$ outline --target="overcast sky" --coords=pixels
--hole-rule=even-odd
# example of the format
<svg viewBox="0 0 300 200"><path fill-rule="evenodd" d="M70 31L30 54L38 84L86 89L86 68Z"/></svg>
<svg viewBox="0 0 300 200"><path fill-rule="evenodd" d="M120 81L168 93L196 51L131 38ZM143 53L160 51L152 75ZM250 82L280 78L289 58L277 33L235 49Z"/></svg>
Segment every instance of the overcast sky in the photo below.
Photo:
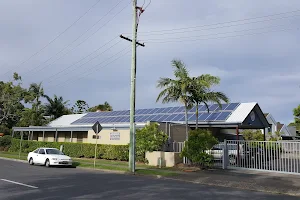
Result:
<svg viewBox="0 0 300 200"><path fill-rule="evenodd" d="M258 102L264 112L270 112L277 121L288 123L293 120L292 109L298 105L300 97L299 37L300 1L296 0L233 0L229 1L217 0L204 1L198 0L153 0L140 19L138 39L145 43L146 47L138 47L136 108L148 108L166 106L155 102L159 91L156 87L158 77L172 77L171 59L178 58L185 62L192 77L207 73L221 77L221 85L215 89L226 93L232 102ZM130 42L119 38L120 33L131 38L132 12L130 0L99 0L81 0L0 0L0 80L9 80L15 70L21 75L25 86L33 82L42 82L47 95L57 94L72 104L78 99L83 99L91 106L108 101L115 110L129 108L131 55ZM151 0L139 0L137 4L146 6ZM273 16L257 18L268 15ZM236 21L231 23L224 22Z"/></svg>

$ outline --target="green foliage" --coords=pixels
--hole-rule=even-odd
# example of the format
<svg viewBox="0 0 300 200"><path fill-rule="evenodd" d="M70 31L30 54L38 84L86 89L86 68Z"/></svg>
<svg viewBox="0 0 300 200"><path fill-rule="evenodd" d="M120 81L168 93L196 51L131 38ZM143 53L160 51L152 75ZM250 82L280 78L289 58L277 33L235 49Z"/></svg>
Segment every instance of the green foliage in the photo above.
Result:
<svg viewBox="0 0 300 200"><path fill-rule="evenodd" d="M52 100L49 96L45 95L46 100L47 98L48 103L44 106L45 112L46 115L50 116L53 120L58 118L62 116L63 115L69 114L73 113L68 109L68 101L64 101L63 97L59 97L55 95L53 99Z"/></svg>
<svg viewBox="0 0 300 200"><path fill-rule="evenodd" d="M207 167L211 165L214 159L212 155L206 153L205 151L211 149L214 145L218 144L218 141L212 134L208 129L198 129L190 131L188 140L185 144L185 146L181 154L181 157L187 157L194 164L198 165L202 167Z"/></svg>
<svg viewBox="0 0 300 200"><path fill-rule="evenodd" d="M92 107L88 109L89 112L104 111L113 111L113 109L111 105L106 101L105 100L104 104L100 104L96 106Z"/></svg>
<svg viewBox="0 0 300 200"><path fill-rule="evenodd" d="M78 114L85 113L89 108L88 104L83 100L78 100L74 103L76 104L71 108L73 109L71 109L74 114Z"/></svg>
<svg viewBox="0 0 300 200"><path fill-rule="evenodd" d="M6 135L10 135L11 133L11 129L6 126L3 124L1 124L0 127L0 133L4 133Z"/></svg>
<svg viewBox="0 0 300 200"><path fill-rule="evenodd" d="M163 131L159 130L159 125L156 123L151 123L150 125L146 125L144 128L136 130L136 156L138 161L143 162L147 162L143 159L145 159L145 154L148 150L150 152L154 151L158 151L162 150L163 145L165 144L168 139L168 137Z"/></svg>
<svg viewBox="0 0 300 200"><path fill-rule="evenodd" d="M279 131L276 131L275 134L273 134L270 132L268 133L269 137L268 140L271 141L276 141L281 140L281 136L283 133Z"/></svg>
<svg viewBox="0 0 300 200"><path fill-rule="evenodd" d="M38 148L43 147L55 148L59 149L60 145L64 145L64 153L72 157L80 157L93 158L94 156L95 144L79 143L69 143L51 142L47 142L33 141L23 140L22 143L22 147L21 152L26 153L28 153ZM129 146L127 145L103 145L99 144L97 147L97 158L111 160L115 160L128 161L129 150ZM20 147L20 140L18 139L12 139L11 147L9 149L10 152L18 152Z"/></svg>
<svg viewBox="0 0 300 200"><path fill-rule="evenodd" d="M6 83L1 81L0 84L0 125L4 125L8 128L12 128L18 121L20 117L20 115L24 107L24 106L21 101L23 101L27 91L23 88L22 89L21 84L20 82L16 83L12 81ZM20 81L20 77L15 72L14 77L15 82L16 81Z"/></svg>
<svg viewBox="0 0 300 200"><path fill-rule="evenodd" d="M296 128L299 132L300 130L300 105L297 105L299 106L293 109L294 119L295 120L293 124L293 125L297 127Z"/></svg>
<svg viewBox="0 0 300 200"><path fill-rule="evenodd" d="M248 130L244 130L240 133L242 134L244 139L250 141L264 141L264 136L262 132L260 131L262 130L256 130L246 129Z"/></svg>
<svg viewBox="0 0 300 200"><path fill-rule="evenodd" d="M0 137L0 147L8 147L8 149L11 145L11 143L12 137L9 135L4 135L6 136Z"/></svg>
<svg viewBox="0 0 300 200"><path fill-rule="evenodd" d="M42 126L46 124L47 122L47 121L44 117L44 113L43 109L39 108L41 109L36 110L28 108L25 108L23 112L21 113L21 117L17 125L22 127L35 126Z"/></svg>

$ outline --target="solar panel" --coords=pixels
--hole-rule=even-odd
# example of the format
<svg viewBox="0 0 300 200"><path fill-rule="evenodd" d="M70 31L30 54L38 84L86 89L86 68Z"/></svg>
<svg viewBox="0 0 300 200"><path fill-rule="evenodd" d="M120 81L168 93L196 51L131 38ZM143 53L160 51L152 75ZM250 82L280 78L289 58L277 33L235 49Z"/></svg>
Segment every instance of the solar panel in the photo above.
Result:
<svg viewBox="0 0 300 200"><path fill-rule="evenodd" d="M149 118L146 120L151 121L155 121L153 119L157 116L155 115L149 115Z"/></svg>
<svg viewBox="0 0 300 200"><path fill-rule="evenodd" d="M165 113L173 113L177 110L178 110L179 107L172 107Z"/></svg>
<svg viewBox="0 0 300 200"><path fill-rule="evenodd" d="M196 121L196 114L188 114L188 120L191 121Z"/></svg>
<svg viewBox="0 0 300 200"><path fill-rule="evenodd" d="M205 120L211 113L204 112L203 114L202 112L201 116L200 114L198 120L201 121L205 121Z"/></svg>
<svg viewBox="0 0 300 200"><path fill-rule="evenodd" d="M169 116L168 114L164 114L166 115L162 115L158 120L159 121L165 122L166 120Z"/></svg>
<svg viewBox="0 0 300 200"><path fill-rule="evenodd" d="M184 121L185 116L183 115L185 114L178 114L175 118L174 117L172 121Z"/></svg>
<svg viewBox="0 0 300 200"><path fill-rule="evenodd" d="M221 113L216 119L216 121L225 121L231 113L232 112L221 112Z"/></svg>
<svg viewBox="0 0 300 200"><path fill-rule="evenodd" d="M227 107L225 107L227 108L223 110L233 110L240 104L238 103L229 103L231 104Z"/></svg>
<svg viewBox="0 0 300 200"><path fill-rule="evenodd" d="M135 113L137 115L139 115L143 113L146 109L137 109Z"/></svg>
<svg viewBox="0 0 300 200"><path fill-rule="evenodd" d="M185 107L184 106L180 106L178 110L175 111L178 113L186 112L185 111Z"/></svg>
<svg viewBox="0 0 300 200"><path fill-rule="evenodd" d="M220 107L219 106L218 104L212 104L209 108L210 113L211 112L216 110Z"/></svg>
<svg viewBox="0 0 300 200"><path fill-rule="evenodd" d="M142 113L145 114L150 114L150 112L154 109L146 109L146 111Z"/></svg>
<svg viewBox="0 0 300 200"><path fill-rule="evenodd" d="M205 121L213 121L222 113L218 112L213 112L215 113L212 113L207 117Z"/></svg>
<svg viewBox="0 0 300 200"><path fill-rule="evenodd" d="M169 121L173 121L171 120L179 114L172 114L168 116L165 120L169 122Z"/></svg>
<svg viewBox="0 0 300 200"><path fill-rule="evenodd" d="M149 110L148 114L152 114L156 113L159 109L160 108L153 108L155 109L150 109L150 112Z"/></svg>
<svg viewBox="0 0 300 200"><path fill-rule="evenodd" d="M204 104L202 107L198 109L200 112L207 111L207 108ZM210 105L209 107L211 107Z"/></svg>
<svg viewBox="0 0 300 200"><path fill-rule="evenodd" d="M165 108L160 108L153 114L159 114L163 112L164 109L165 111Z"/></svg>

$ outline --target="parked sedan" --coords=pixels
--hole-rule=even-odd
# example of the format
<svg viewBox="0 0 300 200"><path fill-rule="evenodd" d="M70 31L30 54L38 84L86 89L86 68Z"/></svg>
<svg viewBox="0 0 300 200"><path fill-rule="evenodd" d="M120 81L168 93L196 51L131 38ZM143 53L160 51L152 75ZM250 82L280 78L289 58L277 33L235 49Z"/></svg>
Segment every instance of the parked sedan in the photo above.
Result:
<svg viewBox="0 0 300 200"><path fill-rule="evenodd" d="M35 164L40 165L44 165L47 167L54 166L52 165L59 166L71 166L72 164L72 159L68 156L64 155L64 153L59 150L55 148L39 148L33 151L28 153L27 159L30 165L34 165Z"/></svg>

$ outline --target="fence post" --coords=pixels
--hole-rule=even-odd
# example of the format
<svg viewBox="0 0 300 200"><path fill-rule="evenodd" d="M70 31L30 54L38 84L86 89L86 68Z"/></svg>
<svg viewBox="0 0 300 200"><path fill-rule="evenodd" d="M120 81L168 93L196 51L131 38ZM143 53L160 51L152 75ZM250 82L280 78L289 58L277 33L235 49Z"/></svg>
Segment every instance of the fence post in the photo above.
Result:
<svg viewBox="0 0 300 200"><path fill-rule="evenodd" d="M222 162L223 166L222 167L223 169L227 169L228 163L228 154L227 141L228 140L224 139L224 144L223 155Z"/></svg>

